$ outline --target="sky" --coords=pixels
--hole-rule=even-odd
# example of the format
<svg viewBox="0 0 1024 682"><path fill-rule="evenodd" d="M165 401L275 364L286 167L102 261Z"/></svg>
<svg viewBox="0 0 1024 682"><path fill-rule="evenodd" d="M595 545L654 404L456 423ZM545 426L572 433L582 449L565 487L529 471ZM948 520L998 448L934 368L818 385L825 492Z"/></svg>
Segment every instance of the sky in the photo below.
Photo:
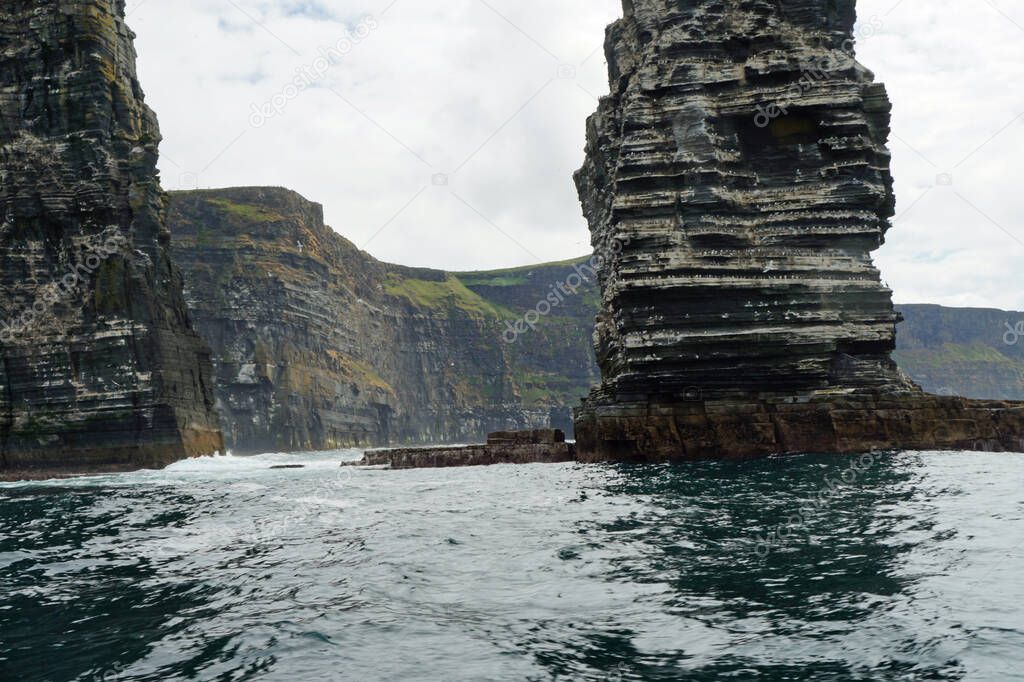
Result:
<svg viewBox="0 0 1024 682"><path fill-rule="evenodd" d="M605 26L622 14L619 0L127 0L128 23L137 34L140 80L164 132L160 166L165 189L183 189L257 185L284 186L324 205L327 223L380 260L463 271L509 267L577 257L589 252L589 236L571 177L583 160L586 118L609 88L602 46ZM1017 0L859 0L858 59L886 83L894 106L892 147L898 204L894 227L875 259L898 302L1024 309L1024 292L1018 267L1024 266L1024 194L1019 173L1024 137L1024 4ZM290 88L297 78L307 87Z"/></svg>

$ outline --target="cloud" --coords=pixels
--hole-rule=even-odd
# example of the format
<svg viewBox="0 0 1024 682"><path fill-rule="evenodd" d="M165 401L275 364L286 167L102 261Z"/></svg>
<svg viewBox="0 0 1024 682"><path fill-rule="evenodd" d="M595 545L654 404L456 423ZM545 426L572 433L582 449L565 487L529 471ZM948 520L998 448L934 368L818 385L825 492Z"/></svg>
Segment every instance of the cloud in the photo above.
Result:
<svg viewBox="0 0 1024 682"><path fill-rule="evenodd" d="M912 1L860 0L859 11L862 22L874 17L882 26L881 32L858 44L858 56L887 86L894 105L892 149L898 204L895 225L876 259L898 302L928 302L1024 309L1024 292L1017 269L1024 260L1024 196L1016 190L1018 162L1015 157L1024 142L1024 99L1016 85L1024 75L1024 8L1009 0L982 0L970 3L947 0Z"/></svg>
<svg viewBox="0 0 1024 682"><path fill-rule="evenodd" d="M442 4L407 0L174 0L128 0L129 22L138 35L140 79L164 131L161 167L166 188L274 185L289 187L324 205L327 220L336 230L382 259L409 264L462 269L504 267L572 257L589 251L589 237L570 176L583 159L585 121L608 86L602 50L604 26L621 14L620 0L448 0ZM1024 308L1024 294L1014 274L1024 255L1024 193L1017 191L1016 154L1024 138L1024 101L1017 87L1024 72L1024 9L1009 0L902 0L860 0L860 17L882 27L858 45L858 57L887 85L894 104L893 170L897 178L898 219L877 259L898 300ZM253 108L283 98L298 75L312 71L325 50L345 46L344 55L258 127L252 127ZM351 39L367 16L375 26L357 41Z"/></svg>

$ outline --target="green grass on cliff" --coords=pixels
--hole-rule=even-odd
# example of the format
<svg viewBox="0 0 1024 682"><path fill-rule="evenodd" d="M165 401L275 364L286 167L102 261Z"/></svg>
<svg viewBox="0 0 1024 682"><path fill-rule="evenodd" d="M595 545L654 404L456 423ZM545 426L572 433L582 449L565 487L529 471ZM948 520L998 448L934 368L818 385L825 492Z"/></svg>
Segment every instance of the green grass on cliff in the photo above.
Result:
<svg viewBox="0 0 1024 682"><path fill-rule="evenodd" d="M354 379L364 385L379 389L393 396L397 395L394 389L369 363L330 349L326 354L334 360L342 373Z"/></svg>
<svg viewBox="0 0 1024 682"><path fill-rule="evenodd" d="M513 375L522 403L528 407L548 406L562 404L572 404L586 395L590 388L590 381L580 384L569 377L554 373L545 373L525 371L517 369Z"/></svg>
<svg viewBox="0 0 1024 682"><path fill-rule="evenodd" d="M205 200L210 204L233 216L245 220L260 223L266 222L283 221L285 217L276 212L257 205L245 204L235 202L225 199L211 199Z"/></svg>
<svg viewBox="0 0 1024 682"><path fill-rule="evenodd" d="M483 297L487 301L506 309L519 311L518 316L533 308L577 271L576 267L589 261L590 257L586 256L568 260L500 270L463 272L453 273L463 284ZM552 317L578 317L591 323L600 306L600 293L595 279L590 277L575 295L566 297L552 312Z"/></svg>
<svg viewBox="0 0 1024 682"><path fill-rule="evenodd" d="M898 365L926 390L931 392L956 394L974 398L1024 400L1024 362L1005 355L997 349L983 343L958 344L947 343L940 346L897 350L893 355Z"/></svg>
<svg viewBox="0 0 1024 682"><path fill-rule="evenodd" d="M567 260L499 270L459 272L453 274L468 287L493 287L522 286L530 283L530 273L546 270L571 270L574 265L587 261L589 256Z"/></svg>
<svg viewBox="0 0 1024 682"><path fill-rule="evenodd" d="M387 279L384 288L389 295L404 298L419 307L433 310L458 309L477 319L509 317L509 313L498 306L489 302L466 287L457 277L449 275L444 280L436 281L406 278L392 274Z"/></svg>
<svg viewBox="0 0 1024 682"><path fill-rule="evenodd" d="M1004 365L1008 368L1020 366L1017 362L984 343L958 344L947 343L938 348L916 349L900 349L895 352L894 356L900 364L912 365L917 369L939 370L952 365L970 363L985 363L995 365Z"/></svg>

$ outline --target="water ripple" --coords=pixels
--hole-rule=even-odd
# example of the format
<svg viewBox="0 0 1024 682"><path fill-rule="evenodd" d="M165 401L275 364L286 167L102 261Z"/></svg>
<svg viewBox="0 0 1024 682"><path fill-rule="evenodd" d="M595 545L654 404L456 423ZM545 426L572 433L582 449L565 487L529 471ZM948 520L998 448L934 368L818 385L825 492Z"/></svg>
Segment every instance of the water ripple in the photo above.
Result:
<svg viewBox="0 0 1024 682"><path fill-rule="evenodd" d="M681 466L538 466L397 472L338 468L358 452L211 458L181 463L163 471L44 483L0 485L0 679L97 680L723 680L1024 680L1024 580L1024 457L1016 455L909 453L870 456L855 471L847 458L807 457ZM270 470L279 463L302 463L306 469Z"/></svg>

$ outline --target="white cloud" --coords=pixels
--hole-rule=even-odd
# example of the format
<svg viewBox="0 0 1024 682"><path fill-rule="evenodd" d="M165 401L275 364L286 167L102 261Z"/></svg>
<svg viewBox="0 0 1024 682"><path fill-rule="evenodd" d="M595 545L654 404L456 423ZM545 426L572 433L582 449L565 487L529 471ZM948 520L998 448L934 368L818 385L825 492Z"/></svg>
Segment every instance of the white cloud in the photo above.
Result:
<svg viewBox="0 0 1024 682"><path fill-rule="evenodd" d="M331 226L382 259L409 264L460 269L504 267L576 256L589 250L589 239L570 176L583 160L584 121L607 88L602 46L604 26L621 14L620 0L346 0L128 0L129 23L138 34L140 78L164 131L161 167L167 188L273 185L287 186L322 204ZM898 300L1024 308L1024 292L1014 270L1024 259L1024 193L1017 191L1016 157L1024 139L1024 104L1018 85L1024 75L1024 7L1011 0L860 0L861 20L877 19L883 28L859 45L859 59L887 84L894 106L894 173L897 179L898 221L877 259ZM333 46L365 16L374 16L378 25L313 87L299 94L260 128L251 127L252 106L268 102L318 57L318 49ZM938 175L951 173L953 186L937 186ZM435 174L449 175L447 187L432 184ZM571 66L575 77L559 78L559 68Z"/></svg>
<svg viewBox="0 0 1024 682"><path fill-rule="evenodd" d="M880 33L860 43L857 57L887 85L894 107L892 148L898 205L896 223L876 259L898 302L920 302L1024 309L1024 290L1018 269L1024 261L1024 195L1016 189L1017 150L1024 146L1024 99L1018 86L1024 76L1024 7L1012 0L859 0L861 20L877 17L883 27ZM951 174L953 186L940 185L939 175Z"/></svg>

